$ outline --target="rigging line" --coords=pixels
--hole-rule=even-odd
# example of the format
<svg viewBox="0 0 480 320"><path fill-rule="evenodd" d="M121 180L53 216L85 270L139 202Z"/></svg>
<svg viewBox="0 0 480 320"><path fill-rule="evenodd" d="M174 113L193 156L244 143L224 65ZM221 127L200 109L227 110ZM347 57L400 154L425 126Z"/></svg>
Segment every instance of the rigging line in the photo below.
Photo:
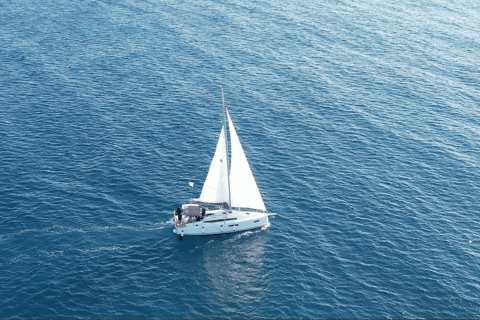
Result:
<svg viewBox="0 0 480 320"><path fill-rule="evenodd" d="M223 85L221 86L222 100L223 111L224 123L225 143L225 151L227 163L227 179L228 191L229 199L228 206L231 207L231 199L230 180L230 171L229 156L228 152L229 150L228 146L227 129L226 116L227 104L225 98L223 89Z"/></svg>

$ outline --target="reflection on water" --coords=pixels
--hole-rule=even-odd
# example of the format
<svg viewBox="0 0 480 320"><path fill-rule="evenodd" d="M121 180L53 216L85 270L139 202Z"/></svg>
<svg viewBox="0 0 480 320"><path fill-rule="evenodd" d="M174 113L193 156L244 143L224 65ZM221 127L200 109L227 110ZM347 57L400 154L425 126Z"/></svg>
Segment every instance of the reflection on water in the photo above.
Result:
<svg viewBox="0 0 480 320"><path fill-rule="evenodd" d="M241 311L246 304L260 301L265 296L265 282L262 276L262 268L263 264L266 238L268 235L268 231L251 231L233 235L226 236L223 238L216 238L207 242L203 250L203 262L204 270L206 274L204 286L207 290L205 298L207 304L213 307L217 306L225 312L236 312L238 307Z"/></svg>

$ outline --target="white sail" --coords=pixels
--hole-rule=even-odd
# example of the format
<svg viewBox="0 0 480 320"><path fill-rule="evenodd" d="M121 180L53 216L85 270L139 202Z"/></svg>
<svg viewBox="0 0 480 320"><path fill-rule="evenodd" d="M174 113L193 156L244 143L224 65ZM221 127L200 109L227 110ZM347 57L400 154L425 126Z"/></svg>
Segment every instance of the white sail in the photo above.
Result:
<svg viewBox="0 0 480 320"><path fill-rule="evenodd" d="M225 131L224 125L222 128L214 156L211 163L210 168L201 193L200 197L197 201L204 203L218 204L226 202L229 203L228 179L226 146Z"/></svg>
<svg viewBox="0 0 480 320"><path fill-rule="evenodd" d="M252 172L231 119L227 109L227 114L229 125L231 145L230 176L230 185L231 207L251 208L266 211L266 208Z"/></svg>

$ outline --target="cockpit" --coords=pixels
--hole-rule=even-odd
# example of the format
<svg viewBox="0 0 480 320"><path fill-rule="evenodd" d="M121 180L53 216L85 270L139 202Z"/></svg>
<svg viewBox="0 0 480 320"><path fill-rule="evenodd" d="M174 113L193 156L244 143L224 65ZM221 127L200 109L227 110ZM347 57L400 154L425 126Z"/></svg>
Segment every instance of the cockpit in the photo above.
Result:
<svg viewBox="0 0 480 320"><path fill-rule="evenodd" d="M175 212L175 214L178 218L178 222L181 223L186 224L200 221L204 219L206 215L206 210L205 208L201 208L198 204L184 204L181 208L177 208Z"/></svg>

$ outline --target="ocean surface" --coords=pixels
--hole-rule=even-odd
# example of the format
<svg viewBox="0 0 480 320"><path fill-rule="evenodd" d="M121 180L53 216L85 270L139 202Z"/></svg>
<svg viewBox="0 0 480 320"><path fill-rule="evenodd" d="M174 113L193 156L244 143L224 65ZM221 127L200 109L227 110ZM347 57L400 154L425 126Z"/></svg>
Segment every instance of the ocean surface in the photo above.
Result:
<svg viewBox="0 0 480 320"><path fill-rule="evenodd" d="M232 1L114 0L1 0L0 5L0 318L480 318L480 5L475 0L368 0ZM172 231L172 210L200 194L222 124L221 86L268 207L277 214L267 229L221 236L179 238Z"/></svg>

